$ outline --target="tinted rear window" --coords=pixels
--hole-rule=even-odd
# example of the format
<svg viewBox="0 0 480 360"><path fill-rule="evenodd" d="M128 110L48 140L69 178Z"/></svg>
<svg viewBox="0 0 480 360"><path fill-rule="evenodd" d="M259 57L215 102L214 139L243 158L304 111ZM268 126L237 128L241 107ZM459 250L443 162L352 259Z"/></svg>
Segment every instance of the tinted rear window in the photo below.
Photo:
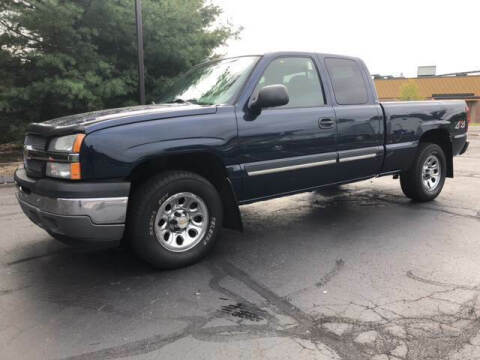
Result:
<svg viewBox="0 0 480 360"><path fill-rule="evenodd" d="M363 104L368 101L367 88L360 68L357 62L349 59L331 58L326 58L325 63L331 78L334 92L337 103L343 105L348 105Z"/></svg>

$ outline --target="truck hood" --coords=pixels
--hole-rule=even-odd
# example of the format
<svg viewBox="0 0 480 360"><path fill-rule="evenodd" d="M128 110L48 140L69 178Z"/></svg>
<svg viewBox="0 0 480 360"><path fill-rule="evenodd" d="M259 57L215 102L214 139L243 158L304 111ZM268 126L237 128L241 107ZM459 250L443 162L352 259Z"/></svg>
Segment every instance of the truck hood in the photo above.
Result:
<svg viewBox="0 0 480 360"><path fill-rule="evenodd" d="M144 121L177 117L211 114L216 112L216 106L211 106L197 105L188 103L186 104L165 104L119 108L72 115L58 118L39 123L33 123L28 128L27 133L45 136L59 136L79 132L88 133L105 128L115 126Z"/></svg>

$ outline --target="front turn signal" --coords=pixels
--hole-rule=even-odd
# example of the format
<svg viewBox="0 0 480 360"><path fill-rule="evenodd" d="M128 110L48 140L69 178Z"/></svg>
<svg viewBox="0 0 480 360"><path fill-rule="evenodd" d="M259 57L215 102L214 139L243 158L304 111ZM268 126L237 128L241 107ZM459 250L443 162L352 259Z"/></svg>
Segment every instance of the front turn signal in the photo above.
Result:
<svg viewBox="0 0 480 360"><path fill-rule="evenodd" d="M76 153L80 153L81 146L85 137L85 134L78 134L75 139L73 146L73 152Z"/></svg>

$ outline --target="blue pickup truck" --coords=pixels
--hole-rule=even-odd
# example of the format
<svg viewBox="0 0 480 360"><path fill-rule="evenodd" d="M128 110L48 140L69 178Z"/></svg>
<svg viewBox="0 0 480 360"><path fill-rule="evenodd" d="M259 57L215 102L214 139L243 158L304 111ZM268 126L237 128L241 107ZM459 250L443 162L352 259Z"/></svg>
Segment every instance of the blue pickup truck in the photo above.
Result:
<svg viewBox="0 0 480 360"><path fill-rule="evenodd" d="M239 205L385 175L399 178L404 194L417 202L430 201L440 193L447 177L453 177L453 157L467 151L468 109L464 101L379 102L373 82L365 65L359 58L304 52L276 52L262 55L227 58L201 63L179 78L159 104L107 110L64 117L30 125L26 135L24 149L24 167L16 170L15 179L18 189L18 200L25 214L55 238L68 243L115 244L126 241L141 258L160 268L173 268L188 265L200 259L212 248L220 227L242 230Z"/></svg>

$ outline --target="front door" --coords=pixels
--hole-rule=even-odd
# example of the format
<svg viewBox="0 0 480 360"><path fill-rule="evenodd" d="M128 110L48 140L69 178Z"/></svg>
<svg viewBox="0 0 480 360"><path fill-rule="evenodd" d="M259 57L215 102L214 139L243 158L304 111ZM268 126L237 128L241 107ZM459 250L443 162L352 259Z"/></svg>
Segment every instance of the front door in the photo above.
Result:
<svg viewBox="0 0 480 360"><path fill-rule="evenodd" d="M326 104L322 84L314 59L308 56L273 58L268 64L259 80L253 93L257 92L266 85L281 84L286 86L289 96L289 104L280 107L264 109L256 118L250 118L247 110L242 109L237 112L241 164L245 172L243 196L241 200L250 200L292 192L334 182L334 171L336 166L336 131L334 109Z"/></svg>

